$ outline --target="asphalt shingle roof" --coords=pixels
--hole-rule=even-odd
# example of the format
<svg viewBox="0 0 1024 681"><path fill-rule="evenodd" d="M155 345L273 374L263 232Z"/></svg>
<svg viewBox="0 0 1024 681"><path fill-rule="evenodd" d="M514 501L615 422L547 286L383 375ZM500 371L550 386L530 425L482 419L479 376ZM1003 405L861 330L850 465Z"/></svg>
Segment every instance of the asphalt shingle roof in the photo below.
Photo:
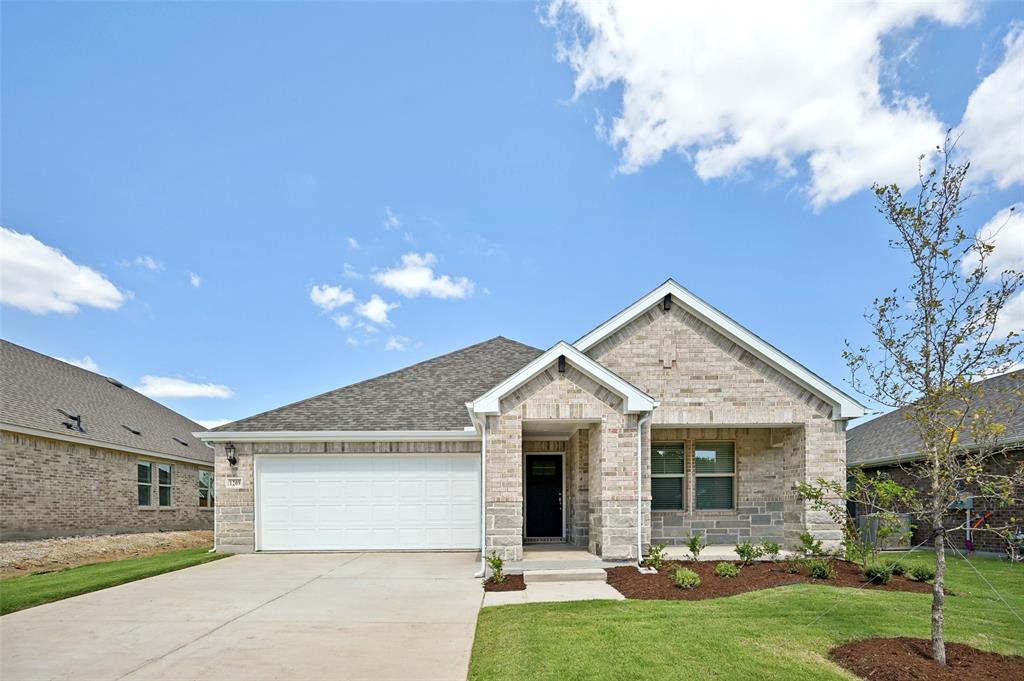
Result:
<svg viewBox="0 0 1024 681"><path fill-rule="evenodd" d="M913 459L920 448L920 440L915 432L913 423L905 418L905 408L893 411L849 430L847 434L847 465L869 465L874 462L888 463L896 459ZM1007 408L1012 410L1007 418L1001 418L1006 428L1003 442L1014 442L1024 440L1024 407L1021 403L1021 392L1024 388L1024 369L988 379L984 383L984 392L979 404L986 409L999 410L1001 416Z"/></svg>
<svg viewBox="0 0 1024 681"><path fill-rule="evenodd" d="M204 430L202 426L126 386L118 387L106 377L0 339L0 423L90 440L114 449L127 446L156 454L164 454L206 463L213 463L213 451L191 433ZM62 425L69 420L59 409L81 417L82 432ZM124 425L138 431L138 436L130 431Z"/></svg>
<svg viewBox="0 0 1024 681"><path fill-rule="evenodd" d="M542 350L500 336L372 379L341 388L216 428L220 431L367 431L393 430L458 430L472 426L465 403L478 397L542 354Z"/></svg>

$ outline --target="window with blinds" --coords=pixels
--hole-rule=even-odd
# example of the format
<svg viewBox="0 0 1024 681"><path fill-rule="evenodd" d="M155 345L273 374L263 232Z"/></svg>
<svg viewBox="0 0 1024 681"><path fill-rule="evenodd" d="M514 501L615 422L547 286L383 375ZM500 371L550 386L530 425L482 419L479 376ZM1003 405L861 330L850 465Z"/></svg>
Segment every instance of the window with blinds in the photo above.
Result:
<svg viewBox="0 0 1024 681"><path fill-rule="evenodd" d="M685 450L683 444L654 444L652 448L651 463L652 510L684 510L685 472Z"/></svg>
<svg viewBox="0 0 1024 681"><path fill-rule="evenodd" d="M734 508L735 490L735 444L731 442L697 441L695 445L694 469L695 475L695 509L700 510L729 510Z"/></svg>

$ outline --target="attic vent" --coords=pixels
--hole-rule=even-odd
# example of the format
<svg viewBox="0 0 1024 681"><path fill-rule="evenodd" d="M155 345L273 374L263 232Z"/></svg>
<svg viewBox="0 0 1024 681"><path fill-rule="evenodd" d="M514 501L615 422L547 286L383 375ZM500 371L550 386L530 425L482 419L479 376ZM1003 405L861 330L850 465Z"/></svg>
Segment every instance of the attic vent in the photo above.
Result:
<svg viewBox="0 0 1024 681"><path fill-rule="evenodd" d="M121 382L113 378L109 377L105 377L105 380L116 387L122 389L126 388Z"/></svg>
<svg viewBox="0 0 1024 681"><path fill-rule="evenodd" d="M81 425L81 416L75 412L57 408L57 411L68 419L68 421L63 422L63 425L70 430L76 430L83 433L84 431Z"/></svg>
<svg viewBox="0 0 1024 681"><path fill-rule="evenodd" d="M183 446L189 446L189 443L182 439L177 437L172 437L173 440L179 444Z"/></svg>
<svg viewBox="0 0 1024 681"><path fill-rule="evenodd" d="M128 431L135 435L141 435L141 431L138 430L131 427L127 425L122 424L122 427Z"/></svg>

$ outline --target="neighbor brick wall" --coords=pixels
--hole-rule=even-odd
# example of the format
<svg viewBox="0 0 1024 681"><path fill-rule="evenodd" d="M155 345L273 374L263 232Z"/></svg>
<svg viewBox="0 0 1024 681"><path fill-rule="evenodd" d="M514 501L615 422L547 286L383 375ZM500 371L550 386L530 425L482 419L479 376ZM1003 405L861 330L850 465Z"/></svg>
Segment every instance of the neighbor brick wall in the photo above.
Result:
<svg viewBox="0 0 1024 681"><path fill-rule="evenodd" d="M199 507L198 475L201 465L132 454L112 449L2 431L0 438L0 539L6 540L81 535L201 529L213 529L213 511ZM154 506L144 509L138 507L136 462L140 460L172 464L172 507L158 507L155 483L153 495Z"/></svg>

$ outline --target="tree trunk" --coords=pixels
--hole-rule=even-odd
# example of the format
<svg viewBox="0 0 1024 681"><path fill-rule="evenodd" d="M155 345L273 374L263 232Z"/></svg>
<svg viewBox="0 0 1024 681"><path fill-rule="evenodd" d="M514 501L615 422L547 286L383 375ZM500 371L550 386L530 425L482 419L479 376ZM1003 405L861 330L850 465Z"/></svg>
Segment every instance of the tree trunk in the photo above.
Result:
<svg viewBox="0 0 1024 681"><path fill-rule="evenodd" d="M936 574L933 586L933 596L931 614L932 633L931 631L933 661L941 665L946 665L946 654L944 640L944 577L945 573L944 534L941 514L936 514L934 532L934 545L936 561Z"/></svg>

